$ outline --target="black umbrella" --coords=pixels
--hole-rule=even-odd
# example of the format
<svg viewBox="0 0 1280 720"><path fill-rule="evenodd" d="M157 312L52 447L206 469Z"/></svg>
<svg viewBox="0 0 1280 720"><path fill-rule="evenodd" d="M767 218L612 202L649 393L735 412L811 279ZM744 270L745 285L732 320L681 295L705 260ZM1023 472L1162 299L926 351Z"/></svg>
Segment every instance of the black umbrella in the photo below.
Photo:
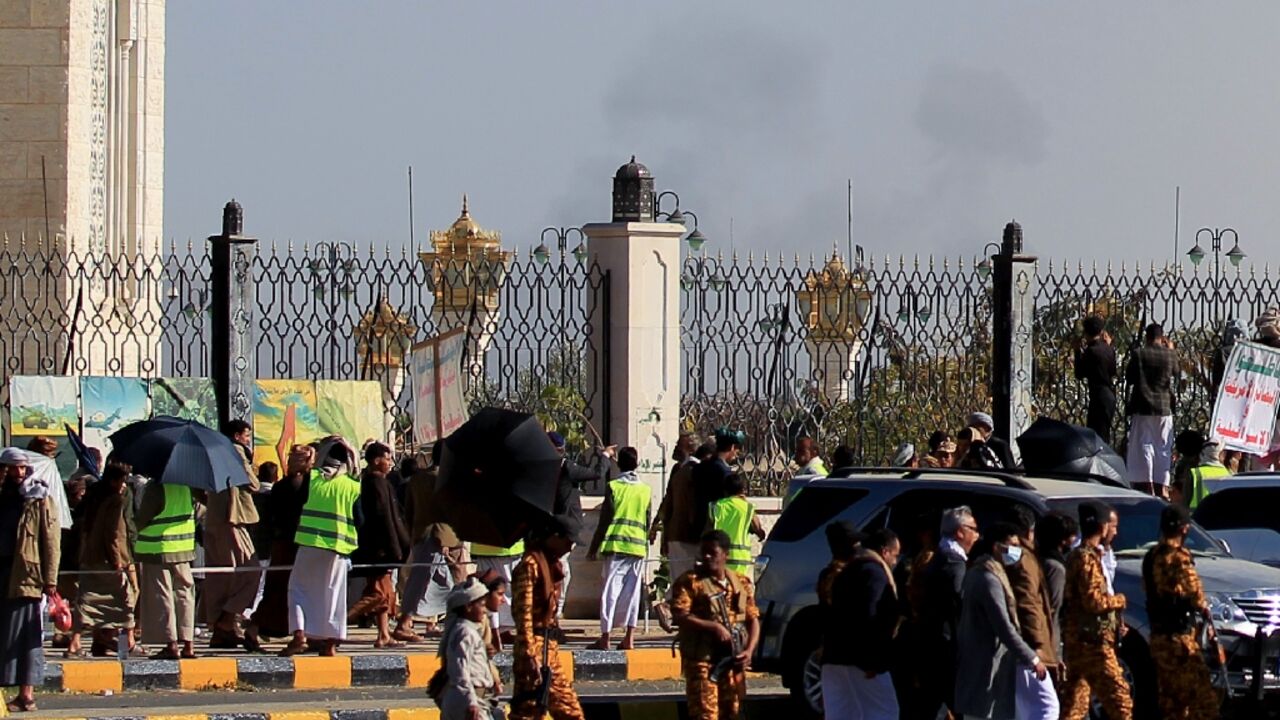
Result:
<svg viewBox="0 0 1280 720"><path fill-rule="evenodd" d="M1090 428L1042 417L1036 420L1017 440L1021 453L1023 466L1027 471L1049 473L1095 475L1127 484L1125 463L1122 458Z"/></svg>
<svg viewBox="0 0 1280 720"><path fill-rule="evenodd" d="M440 465L436 499L446 520L464 540L505 547L522 538L529 527L552 514L562 459L548 439L543 428L532 415L494 408L484 408L445 440Z"/></svg>
<svg viewBox="0 0 1280 720"><path fill-rule="evenodd" d="M75 454L78 464L92 475L95 480L101 480L101 474L98 459L93 457L79 434L68 424L63 424L69 442Z"/></svg>
<svg viewBox="0 0 1280 720"><path fill-rule="evenodd" d="M110 436L114 455L120 460L133 466L133 471L163 483L180 484L208 492L219 492L234 486L248 484L250 480L244 466L243 457L227 437L197 422L164 416L131 424Z"/></svg>

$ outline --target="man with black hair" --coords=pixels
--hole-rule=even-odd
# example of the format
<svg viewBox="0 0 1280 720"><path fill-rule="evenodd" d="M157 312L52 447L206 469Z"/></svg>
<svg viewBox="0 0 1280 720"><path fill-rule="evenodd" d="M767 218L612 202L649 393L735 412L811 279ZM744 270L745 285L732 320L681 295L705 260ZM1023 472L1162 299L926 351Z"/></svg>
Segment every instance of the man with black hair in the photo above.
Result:
<svg viewBox="0 0 1280 720"><path fill-rule="evenodd" d="M832 470L838 470L842 468L849 468L854 466L856 461L854 451L850 446L842 444L836 447L831 456L832 466Z"/></svg>
<svg viewBox="0 0 1280 720"><path fill-rule="evenodd" d="M1179 374L1179 360L1161 325L1153 323L1145 327L1145 345L1134 351L1126 369L1126 379L1131 389L1126 409L1130 422L1126 463L1129 473L1129 482L1132 487L1168 499L1173 439L1173 418L1175 399L1175 387Z"/></svg>
<svg viewBox="0 0 1280 720"><path fill-rule="evenodd" d="M767 537L753 505L746 496L746 479L736 473L731 473L724 481L726 497L711 504L709 508L709 522L713 530L724 530L730 538L731 544L728 563L731 570L751 577L753 563L751 535L756 535L762 542Z"/></svg>
<svg viewBox="0 0 1280 720"><path fill-rule="evenodd" d="M713 458L696 466L693 472L693 481L695 492L695 504L698 511L697 523L692 529L699 537L707 530L713 527L708 521L707 508L714 503L728 496L725 485L727 479L734 471L745 440L743 432L721 427L715 431L716 454Z"/></svg>
<svg viewBox="0 0 1280 720"><path fill-rule="evenodd" d="M832 587L831 611L828 615L822 647L822 682L824 713L828 718L862 718L868 720L894 720L899 717L899 705L890 673L895 656L894 643L900 619L898 595L892 569L900 558L901 542L891 530L879 529L867 535L855 557L836 577Z"/></svg>
<svg viewBox="0 0 1280 720"><path fill-rule="evenodd" d="M1083 720L1089 713L1091 696L1096 697L1111 720L1131 720L1133 708L1130 690L1117 658L1116 649L1125 629L1121 613L1127 604L1124 595L1114 593L1103 567L1102 548L1105 537L1114 536L1119 521L1111 507L1099 502L1087 502L1079 506L1081 543L1068 559L1062 623L1067 679L1060 694L1063 720Z"/></svg>
<svg viewBox="0 0 1280 720"><path fill-rule="evenodd" d="M1103 318L1092 314L1083 321L1084 340L1074 356L1074 373L1077 380L1085 381L1088 389L1088 404L1086 426L1095 431L1104 442L1110 445L1112 441L1112 428L1117 406L1115 384L1117 373L1117 359L1110 335L1105 331Z"/></svg>
<svg viewBox="0 0 1280 720"><path fill-rule="evenodd" d="M540 720L546 713L556 720L584 720L583 711L578 697L561 667L557 640L559 595L562 590L563 576L559 560L571 550L581 530L581 524L572 515L555 515L528 534L526 550L513 571L511 603L515 627L512 670L514 682L510 716L513 720ZM550 678L547 704L542 706L543 668L548 669Z"/></svg>
<svg viewBox="0 0 1280 720"><path fill-rule="evenodd" d="M609 479L616 467L615 460L617 449L614 445L596 449L591 467L584 466L568 457L566 439L560 432L550 431L546 436L562 459L552 513L572 515L581 524L585 521L581 503L581 491L584 484L591 483L593 487ZM569 553L560 559L563 579L557 614L562 617L564 605L572 575ZM518 557L521 553L516 549L512 549L509 557Z"/></svg>
<svg viewBox="0 0 1280 720"><path fill-rule="evenodd" d="M208 494L203 529L204 565L208 567L231 568L228 572L210 573L203 582L202 600L211 637L209 645L211 649L239 648L243 640L240 627L241 616L253 603L257 593L261 568L256 557L251 528L260 520L253 496L260 490L260 484L251 464L253 435L250 425L242 420L233 420L224 425L224 434L233 442L244 461L244 471L249 481L219 492Z"/></svg>
<svg viewBox="0 0 1280 720"><path fill-rule="evenodd" d="M978 552L964 578L962 594L964 602L958 629L954 711L966 717L983 718L1019 718L1056 719L1056 712L1024 715L1018 701L1018 688L1026 672L1039 681L1048 681L1048 671L1044 662L1021 636L1017 602L1006 569L1020 562L1024 554L1018 528L1011 523L999 522L987 528L985 543L988 552Z"/></svg>
<svg viewBox="0 0 1280 720"><path fill-rule="evenodd" d="M837 521L826 525L825 534L832 558L828 565L823 568L818 577L816 591L820 608L830 608L832 587L836 577L854 558L860 550L863 536L850 521Z"/></svg>
<svg viewBox="0 0 1280 720"><path fill-rule="evenodd" d="M673 470L664 495L649 531L649 542L653 543L661 532L660 553L668 559L669 577L673 579L692 569L699 554L699 535L696 531L704 522L706 506L698 507L693 477L695 468L715 456L715 444L707 442L699 445L688 455L679 460ZM674 588L673 584L668 587L665 601L654 606L661 627L667 632L672 632L673 624L669 605ZM681 442L692 439L691 435L681 435Z"/></svg>
<svg viewBox="0 0 1280 720"><path fill-rule="evenodd" d="M711 530L702 535L700 546L701 562L697 567L676 579L672 608L679 629L678 640L686 689L689 717L695 720L733 720L740 717L741 706L746 694L746 673L759 638L759 611L755 603L753 584L749 578L733 571L727 565L731 539L723 531Z"/></svg>
<svg viewBox="0 0 1280 720"><path fill-rule="evenodd" d="M356 577L365 576L366 584L362 596L348 612L349 622L372 614L377 628L376 648L399 647L403 642L393 638L389 623L391 618L397 616L397 594L391 579L392 571L403 563L409 554L410 538L394 489L387 476L394 466L392 448L378 441L367 445L364 454L366 466L360 477L360 501L365 524L359 533L358 546L353 556L353 564L375 566L355 572Z"/></svg>
<svg viewBox="0 0 1280 720"><path fill-rule="evenodd" d="M1034 513L1024 505L1015 505L1011 512L1011 522L1017 528L1021 549L1018 560L1004 568L1013 593L1020 635L1050 673L1044 677L1038 676L1032 667L1019 668L1015 696L1018 718L1056 718L1059 713L1059 700L1053 684L1060 667L1058 656L1059 639L1055 631L1054 612L1051 593L1039 555L1035 530L1036 520Z"/></svg>
<svg viewBox="0 0 1280 720"><path fill-rule="evenodd" d="M1148 615L1151 623L1150 652L1155 665L1162 718L1173 720L1211 720L1219 717L1218 696L1213 689L1198 637L1197 625L1204 618L1212 632L1212 622L1207 620L1208 608L1191 553L1183 545L1191 524L1187 510L1178 505L1168 505L1161 512L1161 536L1157 545L1148 551L1142 564Z"/></svg>
<svg viewBox="0 0 1280 720"><path fill-rule="evenodd" d="M625 636L618 649L629 650L634 648L634 632L638 617L648 545L646 530L650 524L651 506L650 489L637 477L638 451L633 447L625 447L618 451L617 462L622 474L609 482L597 527L587 554L588 559L594 561L600 551L606 555L600 609L601 635L593 649L608 650L611 630L619 625L625 627Z"/></svg>

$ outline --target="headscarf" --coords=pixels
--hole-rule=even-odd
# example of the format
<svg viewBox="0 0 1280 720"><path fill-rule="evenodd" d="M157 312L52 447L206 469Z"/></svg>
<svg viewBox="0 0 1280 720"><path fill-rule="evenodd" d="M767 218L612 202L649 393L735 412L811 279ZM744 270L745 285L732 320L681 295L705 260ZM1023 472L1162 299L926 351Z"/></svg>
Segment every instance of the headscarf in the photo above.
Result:
<svg viewBox="0 0 1280 720"><path fill-rule="evenodd" d="M317 448L317 466L321 473L327 478L331 479L341 474L354 476L357 469L356 452L350 443L342 437L334 435L321 440Z"/></svg>
<svg viewBox="0 0 1280 720"><path fill-rule="evenodd" d="M1255 326L1258 336L1264 340L1280 340L1280 309L1273 307L1264 311L1255 321Z"/></svg>

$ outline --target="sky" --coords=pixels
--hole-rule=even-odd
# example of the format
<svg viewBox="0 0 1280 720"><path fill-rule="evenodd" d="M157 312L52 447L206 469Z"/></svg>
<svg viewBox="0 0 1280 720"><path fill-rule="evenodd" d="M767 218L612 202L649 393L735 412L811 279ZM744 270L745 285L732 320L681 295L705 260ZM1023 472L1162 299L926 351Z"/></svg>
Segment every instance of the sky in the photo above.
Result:
<svg viewBox="0 0 1280 720"><path fill-rule="evenodd" d="M531 248L544 227L609 221L611 176L633 154L700 219L709 252L822 254L846 245L846 180L852 180L853 240L873 255L978 255L1011 218L1023 225L1027 252L1058 261L1167 263L1174 254L1175 188L1180 186L1181 255L1199 227L1233 227L1252 262L1280 264L1280 159L1279 4L1265 0L1221 4L1180 0L1105 2L722 1L621 3L586 0L459 2L300 0L187 0L167 4L165 232L178 240L217 232L222 204L233 196L244 206L246 233L281 242L342 241L398 249L409 243L407 168L413 166L416 243L455 220L464 191L479 224L503 232L504 245Z"/></svg>

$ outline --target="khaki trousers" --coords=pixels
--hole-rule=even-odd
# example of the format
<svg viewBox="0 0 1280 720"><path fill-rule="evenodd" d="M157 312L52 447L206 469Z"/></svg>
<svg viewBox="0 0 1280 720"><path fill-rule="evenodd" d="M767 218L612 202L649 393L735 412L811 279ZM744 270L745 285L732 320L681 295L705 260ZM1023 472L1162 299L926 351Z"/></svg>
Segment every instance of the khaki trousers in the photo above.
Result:
<svg viewBox="0 0 1280 720"><path fill-rule="evenodd" d="M205 565L211 568L224 567L237 568L237 572L220 572L207 574L203 587L206 621L211 628L217 623L224 611L240 617L254 603L262 570L255 557L254 545L248 527L237 525L207 528L204 537Z"/></svg>
<svg viewBox="0 0 1280 720"><path fill-rule="evenodd" d="M191 563L186 561L174 563L150 562L140 562L142 594L140 613L140 623L143 643L154 644L164 644L194 641L195 595Z"/></svg>

